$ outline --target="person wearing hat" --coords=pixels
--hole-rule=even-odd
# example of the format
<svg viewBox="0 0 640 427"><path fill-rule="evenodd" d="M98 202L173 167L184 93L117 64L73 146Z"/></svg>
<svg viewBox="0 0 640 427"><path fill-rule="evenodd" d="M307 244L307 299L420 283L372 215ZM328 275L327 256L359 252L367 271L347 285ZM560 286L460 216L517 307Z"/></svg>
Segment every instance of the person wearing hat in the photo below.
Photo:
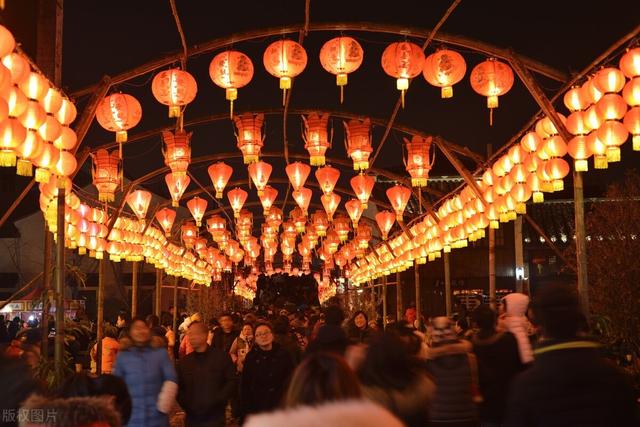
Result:
<svg viewBox="0 0 640 427"><path fill-rule="evenodd" d="M470 342L459 339L454 329L454 321L447 317L442 316L432 319L431 334L432 346L428 348L426 366L436 385L436 390L429 409L430 426L449 426L464 427L477 425L476 403L480 401L476 359L472 352L472 346Z"/></svg>
<svg viewBox="0 0 640 427"><path fill-rule="evenodd" d="M595 427L614 426L619 427L640 425L635 413L636 407L632 385L628 378L614 365L602 357L597 343L584 338L584 316L581 311L576 287L564 284L550 284L541 288L532 303L533 321L540 327L541 337L534 353L535 361L530 368L516 376L511 385L506 417L504 425L511 427L526 426L530 427L543 426L586 426Z"/></svg>

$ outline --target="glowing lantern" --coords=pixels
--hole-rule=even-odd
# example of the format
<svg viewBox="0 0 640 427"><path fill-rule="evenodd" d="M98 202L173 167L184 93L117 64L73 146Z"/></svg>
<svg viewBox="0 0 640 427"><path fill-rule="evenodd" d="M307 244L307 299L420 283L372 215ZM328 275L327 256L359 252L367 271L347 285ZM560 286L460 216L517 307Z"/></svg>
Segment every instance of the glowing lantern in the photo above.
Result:
<svg viewBox="0 0 640 427"><path fill-rule="evenodd" d="M542 140L538 134L534 132L528 132L521 138L520 143L525 152L530 153L535 153L542 144Z"/></svg>
<svg viewBox="0 0 640 427"><path fill-rule="evenodd" d="M70 125L75 119L77 115L77 110L74 104L70 100L66 98L62 98L62 103L60 107L55 115L56 119L60 122L61 125L66 126Z"/></svg>
<svg viewBox="0 0 640 427"><path fill-rule="evenodd" d="M307 62L307 55L305 49L295 41L282 39L274 42L268 46L263 55L263 62L266 70L272 75L280 79L280 87L283 91L283 105L285 104L286 94L286 90L291 88L291 79L297 76L305 69Z"/></svg>
<svg viewBox="0 0 640 427"><path fill-rule="evenodd" d="M633 150L640 151L640 106L636 106L628 110L624 118L623 124L632 135L633 146Z"/></svg>
<svg viewBox="0 0 640 427"><path fill-rule="evenodd" d="M254 72L253 64L249 57L241 52L229 50L217 54L212 60L209 66L209 74L212 81L218 86L226 90L226 98L230 103L230 115L233 116L233 103L237 98L237 89L246 86L252 79Z"/></svg>
<svg viewBox="0 0 640 427"><path fill-rule="evenodd" d="M57 140L60 136L62 132L62 127L58 121L52 115L47 115L44 123L38 128L38 132L44 141L51 142ZM74 144L75 147L75 141Z"/></svg>
<svg viewBox="0 0 640 427"><path fill-rule="evenodd" d="M262 128L264 120L264 114L245 114L234 117L234 122L237 128L236 139L237 137L237 146L243 154L243 159L245 164L250 164L259 160L260 151L263 145Z"/></svg>
<svg viewBox="0 0 640 427"><path fill-rule="evenodd" d="M546 162L545 169L546 174L553 180L553 191L560 191L564 189L563 178L569 173L570 169L569 165L564 159L555 157L550 159Z"/></svg>
<svg viewBox="0 0 640 427"><path fill-rule="evenodd" d="M356 199L352 199L345 203L345 207L352 221L354 229L356 228L359 220L364 210L360 201Z"/></svg>
<svg viewBox="0 0 640 427"><path fill-rule="evenodd" d="M368 118L363 121L357 120L354 119L344 123L346 135L347 155L353 160L354 170L366 170L369 166L369 157L373 150L371 144L370 121Z"/></svg>
<svg viewBox="0 0 640 427"><path fill-rule="evenodd" d="M499 61L494 58L491 58L475 66L470 75L470 83L475 92L479 94L487 97L487 106L490 110L490 126L492 123L492 115L493 109L498 107L499 104L498 97L507 93L512 87L514 80L513 72L508 65Z"/></svg>
<svg viewBox="0 0 640 427"><path fill-rule="evenodd" d="M53 170L55 174L59 177L67 177L71 175L76 170L77 166L77 161L75 157L72 153L65 151L60 151L58 159ZM65 180L59 180L62 182Z"/></svg>
<svg viewBox="0 0 640 427"><path fill-rule="evenodd" d="M329 114L323 114L311 113L306 116L302 116L305 129L303 135L303 139L305 143L305 148L308 152L310 157L310 164L313 166L323 166L325 163L325 154L327 149L331 147L331 142L329 139L327 129Z"/></svg>
<svg viewBox="0 0 640 427"><path fill-rule="evenodd" d="M187 133L183 130L179 130L174 133L169 131L162 131L162 136L165 146L163 153L166 166L170 168L172 173L177 176L181 176L186 175L191 158L191 153L190 140L193 132Z"/></svg>
<svg viewBox="0 0 640 427"><path fill-rule="evenodd" d="M627 110L627 104L621 96L617 94L610 93L604 95L595 105L597 114L602 121L613 120L619 120L623 118Z"/></svg>
<svg viewBox="0 0 640 427"><path fill-rule="evenodd" d="M25 57L18 53L13 52L2 57L2 64L10 71L11 77L11 82L15 85L19 85L22 81L26 79L30 72L31 68L28 61Z"/></svg>
<svg viewBox="0 0 640 427"><path fill-rule="evenodd" d="M235 188L227 193L230 204L234 212L234 217L238 218L241 210L248 196L248 193L240 188Z"/></svg>
<svg viewBox="0 0 640 427"><path fill-rule="evenodd" d="M315 173L316 178L322 190L325 195L331 193L335 187L340 175L340 171L337 169L330 166L323 166L325 167L318 168Z"/></svg>
<svg viewBox="0 0 640 427"><path fill-rule="evenodd" d="M43 140L36 131L28 130L25 139L15 150L18 157L17 164L17 175L24 176L32 176L32 160L39 156L43 148Z"/></svg>
<svg viewBox="0 0 640 427"><path fill-rule="evenodd" d="M338 215L333 222L333 229L338 236L340 242L344 242L348 240L348 236L351 230L349 218L348 218L343 215ZM356 223L357 225L357 220Z"/></svg>
<svg viewBox="0 0 640 427"><path fill-rule="evenodd" d="M597 137L606 147L606 156L608 162L615 162L620 161L620 147L627 139L629 134L625 126L618 121L612 120L608 120L600 126L600 127L597 131Z"/></svg>
<svg viewBox="0 0 640 427"><path fill-rule="evenodd" d="M27 74L26 78L19 83L20 88L29 100L42 101L47 93L50 87L47 79L38 73L33 71Z"/></svg>
<svg viewBox="0 0 640 427"><path fill-rule="evenodd" d="M164 231L166 237L170 237L172 227L176 217L176 212L168 208L162 208L156 213L155 217L161 226Z"/></svg>
<svg viewBox="0 0 640 427"><path fill-rule="evenodd" d="M626 51L624 55L620 58L619 67L626 77L633 78L640 75L640 47L635 47Z"/></svg>
<svg viewBox="0 0 640 427"><path fill-rule="evenodd" d="M198 234L198 230L195 224L187 222L181 226L181 236L182 240L187 248L193 248Z"/></svg>
<svg viewBox="0 0 640 427"><path fill-rule="evenodd" d="M363 209L367 209L367 204L375 183L375 178L369 175L365 175L361 173L361 174L355 176L350 180L351 186L356 196L362 204Z"/></svg>
<svg viewBox="0 0 640 427"><path fill-rule="evenodd" d="M275 201L278 194L278 190L272 187L267 185L264 189L262 193L259 197L261 203L263 207L263 211L265 216L269 214L270 209Z"/></svg>
<svg viewBox="0 0 640 427"><path fill-rule="evenodd" d="M361 66L363 59L363 50L360 44L354 39L350 37L337 37L326 42L322 47L320 51L320 61L323 68L330 73L336 75L336 83L340 88L340 102L343 103L343 88L347 83L349 74L355 71Z"/></svg>
<svg viewBox="0 0 640 427"><path fill-rule="evenodd" d="M297 190L303 187L310 173L311 169L309 165L299 162L295 162L286 166L285 170L294 190Z"/></svg>
<svg viewBox="0 0 640 427"><path fill-rule="evenodd" d="M386 190L387 196L396 214L396 219L399 223L403 221L403 214L407 204L411 196L411 190L408 188L400 185L396 185Z"/></svg>
<svg viewBox="0 0 640 427"><path fill-rule="evenodd" d="M196 224L199 228L201 225L202 218L205 213L207 208L207 204L208 204L206 200L196 196L187 202L187 206L196 222Z"/></svg>
<svg viewBox="0 0 640 427"><path fill-rule="evenodd" d="M127 141L127 130L132 128L138 124L142 115L142 109L140 103L132 96L127 94L117 93L105 97L98 106L96 110L96 118L101 126L105 129L116 133L116 142L121 143Z"/></svg>
<svg viewBox="0 0 640 427"><path fill-rule="evenodd" d="M382 239L386 240L395 220L396 216L392 211L385 210L376 214L375 218L382 235Z"/></svg>
<svg viewBox="0 0 640 427"><path fill-rule="evenodd" d="M209 176L216 191L215 197L219 199L223 197L223 192L233 172L233 168L223 162L218 162L209 166L208 171Z"/></svg>
<svg viewBox="0 0 640 427"><path fill-rule="evenodd" d="M43 149L39 156L34 159L33 163L37 166L35 174L35 181L41 183L48 183L50 177L51 171L56 163L59 155L59 151L54 148L52 144L44 143L43 145Z"/></svg>
<svg viewBox="0 0 640 427"><path fill-rule="evenodd" d="M187 72L176 68L163 71L157 74L152 81L152 92L157 101L169 107L169 118L181 116L181 107L185 106L194 100L197 92L197 83L193 76Z"/></svg>
<svg viewBox="0 0 640 427"><path fill-rule="evenodd" d="M607 154L607 146L598 137L598 132L593 131L587 137L587 141L589 149L594 155L594 169L605 169L608 167Z"/></svg>
<svg viewBox="0 0 640 427"><path fill-rule="evenodd" d="M305 187L302 187L292 193L293 198L301 209L305 217L307 214L308 207L310 203L312 195L312 190Z"/></svg>
<svg viewBox="0 0 640 427"><path fill-rule="evenodd" d="M27 135L26 129L24 127L16 118L10 118L0 122L0 166L6 167L15 166L16 164L16 155L14 151L19 145L23 143Z"/></svg>
<svg viewBox="0 0 640 427"><path fill-rule="evenodd" d="M318 236L322 237L326 236L327 229L329 225L328 217L326 213L320 210L316 210L312 216L312 220L313 226Z"/></svg>
<svg viewBox="0 0 640 427"><path fill-rule="evenodd" d="M623 98L627 104L631 107L638 106L640 105L640 78L634 78L628 82L624 87L622 93Z"/></svg>
<svg viewBox="0 0 640 427"><path fill-rule="evenodd" d="M563 98L564 103L568 110L572 112L584 110L589 106L589 102L584 92L580 86L574 86L566 92Z"/></svg>
<svg viewBox="0 0 640 427"><path fill-rule="evenodd" d="M0 25L0 57L10 54L14 50L15 46L15 40L11 32L5 27Z"/></svg>
<svg viewBox="0 0 640 427"><path fill-rule="evenodd" d="M76 146L77 140L77 136L74 130L67 126L62 126L60 134L53 142L53 146L61 150L72 150Z"/></svg>
<svg viewBox="0 0 640 427"><path fill-rule="evenodd" d="M272 166L264 161L259 161L248 166L248 171L251 178L257 190L258 196L260 196L268 182L268 180L272 171Z"/></svg>
<svg viewBox="0 0 640 427"><path fill-rule="evenodd" d="M445 49L441 49L430 55L425 59L423 70L423 75L429 84L441 88L441 98L450 98L454 95L452 86L462 80L466 72L466 64L463 57L457 52Z"/></svg>
<svg viewBox="0 0 640 427"><path fill-rule="evenodd" d="M106 149L101 149L92 154L93 166L92 171L93 183L97 188L99 195L100 202L113 202L115 199L115 192L120 182L120 161L116 152L109 153Z"/></svg>
<svg viewBox="0 0 640 427"><path fill-rule="evenodd" d="M571 139L568 145L567 150L569 154L574 160L574 166L575 170L581 172L588 171L588 159L592 154L590 150L587 142L587 138L583 135L578 135Z"/></svg>
<svg viewBox="0 0 640 427"><path fill-rule="evenodd" d="M412 186L417 187L425 187L427 184L429 173L432 166L432 162L430 162L430 147L432 142L432 138L423 138L419 136L413 136L410 142L406 137L404 139L407 155L405 163L405 167L411 178Z"/></svg>
<svg viewBox="0 0 640 427"><path fill-rule="evenodd" d="M419 75L422 71L425 59L424 53L420 46L409 42L397 42L391 44L384 50L381 60L382 67L386 74L397 79L397 89L401 91L402 105L404 109L404 96L409 84L409 80Z"/></svg>
<svg viewBox="0 0 640 427"><path fill-rule="evenodd" d="M597 89L604 94L620 92L625 84L625 78L623 73L619 69L611 67L603 68L598 71L594 78L594 83Z"/></svg>
<svg viewBox="0 0 640 427"><path fill-rule="evenodd" d="M172 207L179 207L179 201L187 188L190 182L189 176L177 176L172 173L168 173L165 177L165 180L172 199Z"/></svg>
<svg viewBox="0 0 640 427"><path fill-rule="evenodd" d="M225 232L226 228L226 222L224 218L218 215L213 215L207 219L207 230L211 233L214 240L218 241L221 236Z"/></svg>
<svg viewBox="0 0 640 427"><path fill-rule="evenodd" d="M152 197L151 193L143 190L136 190L128 195L126 199L127 203L133 212L135 213L139 220L143 222L146 216L147 211Z"/></svg>
<svg viewBox="0 0 640 427"><path fill-rule="evenodd" d="M324 208L330 222L333 220L333 216L339 205L342 197L334 193L329 193L321 196L321 202Z"/></svg>

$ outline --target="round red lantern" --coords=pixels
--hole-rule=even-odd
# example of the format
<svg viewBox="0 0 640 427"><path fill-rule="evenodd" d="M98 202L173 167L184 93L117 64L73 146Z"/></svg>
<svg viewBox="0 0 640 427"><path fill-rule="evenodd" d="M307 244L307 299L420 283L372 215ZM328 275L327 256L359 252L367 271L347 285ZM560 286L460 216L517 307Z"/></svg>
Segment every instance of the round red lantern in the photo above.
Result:
<svg viewBox="0 0 640 427"><path fill-rule="evenodd" d="M409 80L419 75L422 71L425 59L424 53L420 46L409 42L395 42L386 47L382 55L381 63L383 70L390 76L396 78L397 85L397 89L401 91L402 106L404 107L404 95L409 85Z"/></svg>
<svg viewBox="0 0 640 427"><path fill-rule="evenodd" d="M27 131L21 123L15 118L9 118L0 122L0 166L5 167L11 167L16 165L16 155L14 150L25 140Z"/></svg>
<svg viewBox="0 0 640 427"><path fill-rule="evenodd" d="M635 77L640 76L640 47L635 47L626 51L624 55L620 58L619 67L626 77L631 78Z"/></svg>
<svg viewBox="0 0 640 427"><path fill-rule="evenodd" d="M630 107L639 106L640 104L640 78L633 78L624 86L622 94L623 98L627 103Z"/></svg>
<svg viewBox="0 0 640 427"><path fill-rule="evenodd" d="M588 171L588 159L592 154L590 150L588 145L586 136L582 135L578 135L571 139L567 147L568 154L574 159L574 167L576 171L583 172Z"/></svg>
<svg viewBox="0 0 640 427"><path fill-rule="evenodd" d="M15 150L18 158L16 167L17 175L24 176L32 176L32 160L39 156L43 149L43 140L36 131L28 130L25 140Z"/></svg>
<svg viewBox="0 0 640 427"><path fill-rule="evenodd" d="M340 102L343 103L343 88L347 83L349 74L355 71L361 66L363 59L363 50L360 44L354 38L341 36L330 40L323 45L320 51L320 61L323 68L330 73L336 75L336 83L340 88Z"/></svg>
<svg viewBox="0 0 640 427"><path fill-rule="evenodd" d="M640 106L636 106L628 110L624 118L623 124L632 135L632 142L634 151L640 151Z"/></svg>
<svg viewBox="0 0 640 427"><path fill-rule="evenodd" d="M163 71L157 74L152 81L152 92L157 101L169 107L169 118L178 117L181 115L181 108L192 102L196 95L197 91L197 83L193 76L187 72L176 68Z"/></svg>
<svg viewBox="0 0 640 427"><path fill-rule="evenodd" d="M490 110L490 124L492 124L492 113L493 109L498 107L499 104L498 97L507 93L511 88L514 82L514 77L512 69L508 65L493 58L491 58L475 66L470 75L470 83L475 92L479 94L487 97L487 106Z"/></svg>
<svg viewBox="0 0 640 427"><path fill-rule="evenodd" d="M283 106L286 98L286 90L291 88L291 79L302 73L306 66L307 62L307 55L305 49L298 43L294 41L282 39L274 42L268 46L263 55L263 63L267 72L280 79L280 87L283 91Z"/></svg>
<svg viewBox="0 0 640 427"><path fill-rule="evenodd" d="M252 62L248 56L238 51L229 50L217 54L212 60L209 66L209 74L212 81L218 86L226 90L226 98L230 103L230 114L233 118L233 103L237 98L237 89L246 86L252 79L254 72L254 68Z"/></svg>
<svg viewBox="0 0 640 427"><path fill-rule="evenodd" d="M5 27L0 25L0 57L5 57L3 56L10 54L14 50L15 46L15 40L11 32Z"/></svg>
<svg viewBox="0 0 640 427"><path fill-rule="evenodd" d="M462 80L466 72L466 63L462 55L454 51L446 49L441 49L430 55L425 59L423 70L423 75L429 84L441 88L441 98L450 98L454 95L452 86Z"/></svg>
<svg viewBox="0 0 640 427"><path fill-rule="evenodd" d="M116 142L121 143L127 141L127 130L132 128L138 124L142 115L142 109L140 103L132 96L127 94L117 93L105 97L96 109L96 118L99 124L105 129L116 133Z"/></svg>

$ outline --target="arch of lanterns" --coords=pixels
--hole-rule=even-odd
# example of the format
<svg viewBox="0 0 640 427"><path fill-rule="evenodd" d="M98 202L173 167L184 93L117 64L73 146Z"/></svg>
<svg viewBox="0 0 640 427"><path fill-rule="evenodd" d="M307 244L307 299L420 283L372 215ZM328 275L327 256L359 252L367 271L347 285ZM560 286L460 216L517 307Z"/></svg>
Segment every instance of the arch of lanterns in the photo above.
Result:
<svg viewBox="0 0 640 427"><path fill-rule="evenodd" d="M225 90L239 148L265 214L260 237L253 236L253 214L245 206L249 194L243 188L228 185L235 171L221 160L207 168L218 205L228 202L234 214L234 221L207 210L208 202L197 194L210 191L205 186L184 196L191 180L189 164L213 160L211 156L191 160L190 135L183 128L182 109L196 97L198 83L185 69L171 68L155 74L151 87L154 96L179 121L175 131L163 130L165 168L159 168L150 175L164 175L175 209L184 198L194 220L182 223L172 239L176 210L161 205L148 215L152 193L136 187L146 179L139 179L128 185L119 207L108 207L123 184L121 144L127 142L127 132L140 122L143 108L133 96L117 92L107 96L97 104L95 115L100 126L114 133L119 150L98 149L91 154L93 178L102 206L72 192L70 177L79 166L75 156L77 138L70 126L77 114L73 103L43 77L24 55L16 51L12 34L0 26L0 166L15 166L18 175L34 175L40 189L40 206L51 232L57 232L58 206L64 206L65 246L92 257L147 262L174 275L207 285L241 265L272 275L276 252L281 252L284 272L291 272L295 252L302 258L300 269L309 273L314 253L323 263L322 299L334 293L328 280L335 268L356 285L433 259L485 236L485 230L509 221L526 212L527 201L542 202L546 193L563 190L563 178L570 172L569 155L576 171L587 171L590 158L597 170L620 160L620 148L632 135L633 150L640 151L640 47L630 47L616 63L601 68L562 94L568 114L539 118L524 135L478 174L479 179L469 178L462 189L444 198L425 214L405 222L403 214L410 198L428 187L432 142L449 152L444 140L412 132L404 141L407 178L402 178L368 167L373 151L370 118L345 120L345 144L355 175L349 180L353 191L334 188L342 172L331 165L346 165L336 158L327 163L326 154L331 145L327 112L305 112L303 137L310 162L298 155L285 168L296 207L286 214L274 204L279 194L269 185L272 168L264 159L281 153L262 153L264 113L233 113L233 103L240 89L251 81L255 67L248 55L229 49L214 55L209 70L212 82ZM395 79L403 101L409 80L422 74L428 83L441 88L442 98L453 96L453 86L468 74L463 55L445 47L425 57L422 47L408 41L390 43L380 59L384 72ZM293 79L305 70L308 54L300 43L284 38L271 43L264 52L263 66L280 81L284 104ZM515 78L510 64L492 57L474 67L469 74L472 88L487 99L488 109L498 108L498 98L510 90ZM361 65L364 51L355 38L342 36L327 41L320 51L322 68L335 75L342 92L350 74ZM373 229L369 222L360 220L375 184L374 175L390 176L397 183L386 190L387 201L371 200L383 209L374 217L382 241L372 246ZM527 67L556 79L554 71L529 60L512 62L521 78ZM309 213L314 176L321 191L322 208ZM443 36L441 41L471 47L469 43ZM473 43L476 49L499 56L497 50ZM166 65L160 62L141 67L148 72ZM57 200L58 191L65 189L64 205ZM122 215L125 202L135 216ZM194 50L215 49L217 41ZM199 228L205 227L213 243L204 237ZM251 289L239 289L244 296L251 295ZM389 237L395 222L401 227ZM347 215L337 210L342 201ZM338 193L353 197L345 201ZM265 36L257 31L250 38Z"/></svg>

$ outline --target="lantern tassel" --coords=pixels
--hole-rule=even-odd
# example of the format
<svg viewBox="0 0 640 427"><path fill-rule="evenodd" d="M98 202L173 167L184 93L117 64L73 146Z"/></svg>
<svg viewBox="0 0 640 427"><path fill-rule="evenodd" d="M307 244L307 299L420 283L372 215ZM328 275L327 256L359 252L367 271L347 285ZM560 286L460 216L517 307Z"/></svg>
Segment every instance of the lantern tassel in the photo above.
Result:
<svg viewBox="0 0 640 427"><path fill-rule="evenodd" d="M341 85L340 88L340 102L342 105L344 98L344 86Z"/></svg>

